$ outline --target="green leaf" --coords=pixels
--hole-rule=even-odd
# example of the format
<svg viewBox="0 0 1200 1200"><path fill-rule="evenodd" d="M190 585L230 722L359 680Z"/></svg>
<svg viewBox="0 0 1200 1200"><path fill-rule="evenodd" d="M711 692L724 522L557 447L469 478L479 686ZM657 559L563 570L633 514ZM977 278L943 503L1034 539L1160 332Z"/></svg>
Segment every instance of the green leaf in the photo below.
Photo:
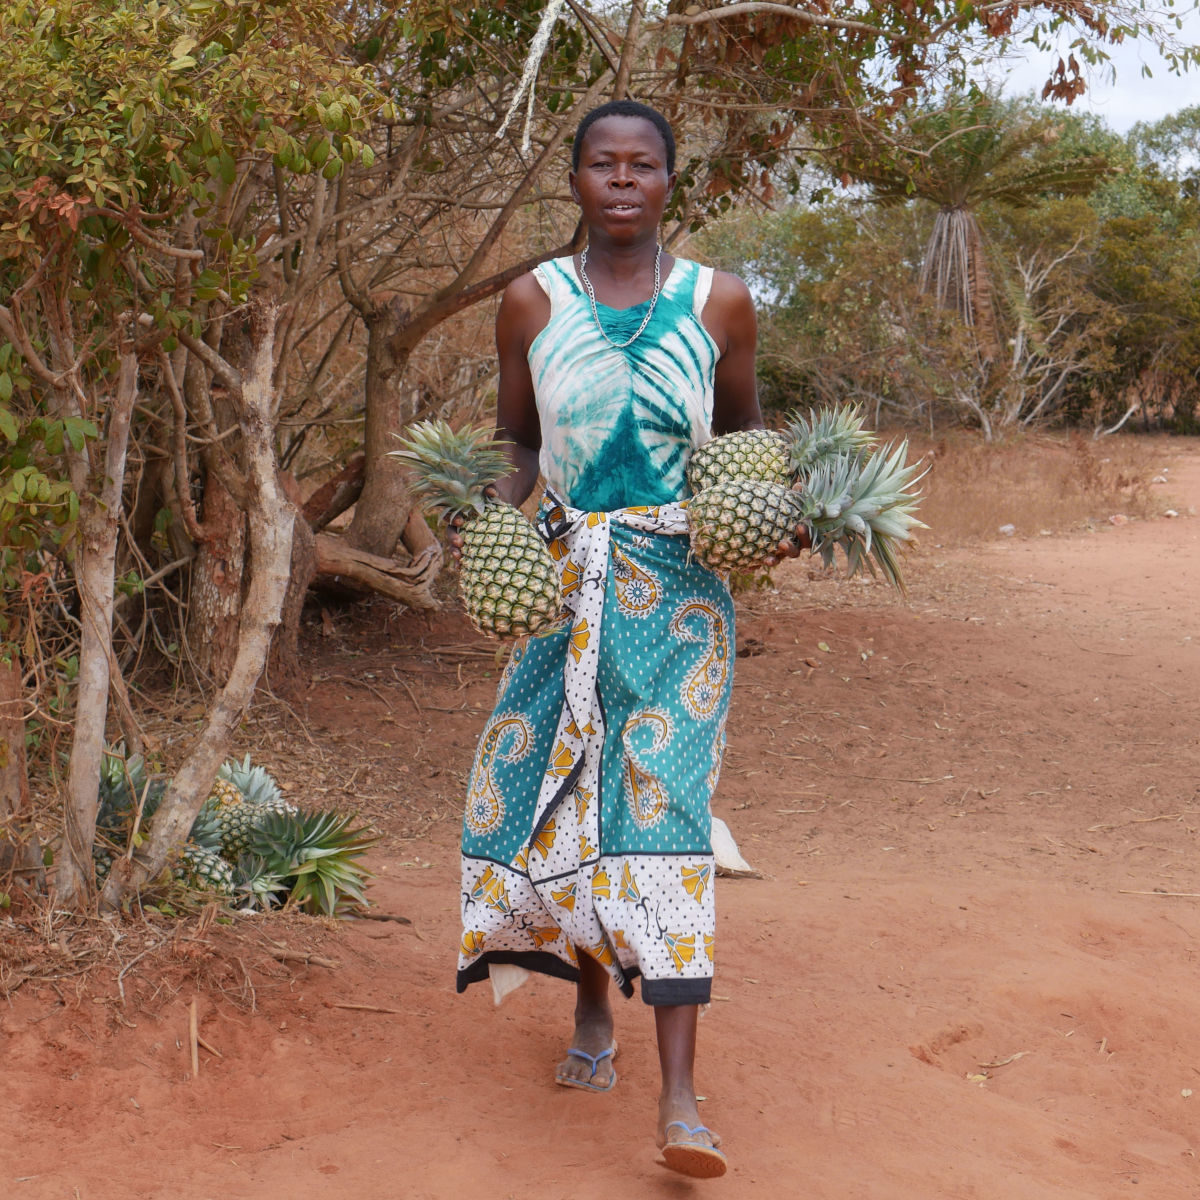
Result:
<svg viewBox="0 0 1200 1200"><path fill-rule="evenodd" d="M6 371L0 374L0 401L6 403L11 399L13 392L13 382L9 373ZM9 438L10 441L15 440L15 436Z"/></svg>
<svg viewBox="0 0 1200 1200"><path fill-rule="evenodd" d="M19 436L19 429L14 416L8 408L0 408L0 432L10 444L16 442Z"/></svg>

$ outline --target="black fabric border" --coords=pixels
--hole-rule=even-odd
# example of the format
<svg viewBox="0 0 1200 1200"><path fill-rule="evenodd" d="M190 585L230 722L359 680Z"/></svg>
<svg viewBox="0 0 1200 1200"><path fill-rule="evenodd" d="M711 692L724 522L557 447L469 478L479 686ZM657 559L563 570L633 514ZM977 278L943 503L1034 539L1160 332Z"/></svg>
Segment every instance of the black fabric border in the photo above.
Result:
<svg viewBox="0 0 1200 1200"><path fill-rule="evenodd" d="M489 967L491 963L520 966L526 970L577 983L580 971L549 951L490 951L480 955L466 967L458 969L456 979L456 991L461 994L473 983L489 980ZM628 998L633 996L632 979L640 974L639 968L622 968L627 980L620 990Z"/></svg>
<svg viewBox="0 0 1200 1200"><path fill-rule="evenodd" d="M712 978L648 979L643 976L641 984L642 999L647 1005L660 1006L700 1005L710 1003L712 982Z"/></svg>

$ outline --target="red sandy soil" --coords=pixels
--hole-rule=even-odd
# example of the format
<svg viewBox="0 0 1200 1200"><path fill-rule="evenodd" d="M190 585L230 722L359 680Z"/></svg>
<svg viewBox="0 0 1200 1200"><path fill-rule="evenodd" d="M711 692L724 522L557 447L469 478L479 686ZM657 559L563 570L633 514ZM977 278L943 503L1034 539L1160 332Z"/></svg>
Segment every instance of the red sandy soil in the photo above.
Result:
<svg viewBox="0 0 1200 1200"><path fill-rule="evenodd" d="M876 584L833 582L799 561L777 572L778 589L744 598L730 750L715 806L764 878L720 881L721 944L714 1001L702 1021L698 1080L705 1119L723 1133L731 1170L721 1182L689 1182L662 1169L652 1140L657 1072L650 1014L638 999L618 1006L619 1084L608 1096L559 1089L551 1078L570 1031L571 990L538 978L496 1008L486 986L456 997L458 797L498 674L487 647L454 616L312 630L308 705L265 758L293 788L344 807L355 796L385 832L371 894L379 910L412 920L266 929L280 943L302 939L338 965L279 964L258 973L253 1005L235 960L245 933L178 943L176 955L218 956L197 990L131 966L125 1009L101 981L24 985L0 1011L5 1133L0 1142L0 1182L7 1197L97 1200L297 1196L452 1200L474 1194L530 1200L781 1196L828 1200L1111 1200L1194 1200L1200 1193L1200 872L1197 868L1200 538L1200 451L1172 443L1170 500L1184 515L962 549L926 545L910 560L911 598L904 604ZM186 1005L199 994L200 1033L223 1057L202 1050L199 1078L190 1078ZM287 743L306 746L307 760L288 769Z"/></svg>

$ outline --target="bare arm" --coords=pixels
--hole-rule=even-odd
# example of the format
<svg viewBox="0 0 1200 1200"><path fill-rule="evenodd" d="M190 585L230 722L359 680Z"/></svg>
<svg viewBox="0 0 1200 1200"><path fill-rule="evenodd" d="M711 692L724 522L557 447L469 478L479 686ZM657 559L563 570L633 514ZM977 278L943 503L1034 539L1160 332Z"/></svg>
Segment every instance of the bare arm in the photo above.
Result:
<svg viewBox="0 0 1200 1200"><path fill-rule="evenodd" d="M713 434L718 435L746 429L763 428L763 420L757 396L755 369L757 330L755 307L748 288L742 280L730 273L718 271L714 275L711 291L703 313L703 323L716 343L720 353L714 376Z"/></svg>
<svg viewBox="0 0 1200 1200"><path fill-rule="evenodd" d="M499 366L496 438L507 443L514 472L496 483L495 494L501 499L518 506L531 494L537 481L541 433L528 357L531 343L550 318L549 299L531 274L526 274L515 281L506 289L497 315L496 338Z"/></svg>

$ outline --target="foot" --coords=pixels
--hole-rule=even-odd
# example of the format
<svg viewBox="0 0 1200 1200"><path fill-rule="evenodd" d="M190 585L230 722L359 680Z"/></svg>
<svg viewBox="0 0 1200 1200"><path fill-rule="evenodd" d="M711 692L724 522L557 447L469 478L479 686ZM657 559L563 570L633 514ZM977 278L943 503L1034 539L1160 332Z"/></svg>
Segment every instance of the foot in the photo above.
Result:
<svg viewBox="0 0 1200 1200"><path fill-rule="evenodd" d="M615 1083L616 1075L613 1061L616 1054L616 1044L613 1034L613 1017L610 1009L606 1007L584 1015L577 1013L575 1030L570 1045L572 1052L556 1068L555 1079L560 1085L600 1091L610 1090Z"/></svg>
<svg viewBox="0 0 1200 1200"><path fill-rule="evenodd" d="M720 1136L706 1128L700 1115L694 1093L689 1090L665 1093L660 1097L657 1144L663 1151L663 1158L669 1168L683 1174L698 1178L713 1178L724 1174L727 1168L725 1156L718 1148L721 1144Z"/></svg>

